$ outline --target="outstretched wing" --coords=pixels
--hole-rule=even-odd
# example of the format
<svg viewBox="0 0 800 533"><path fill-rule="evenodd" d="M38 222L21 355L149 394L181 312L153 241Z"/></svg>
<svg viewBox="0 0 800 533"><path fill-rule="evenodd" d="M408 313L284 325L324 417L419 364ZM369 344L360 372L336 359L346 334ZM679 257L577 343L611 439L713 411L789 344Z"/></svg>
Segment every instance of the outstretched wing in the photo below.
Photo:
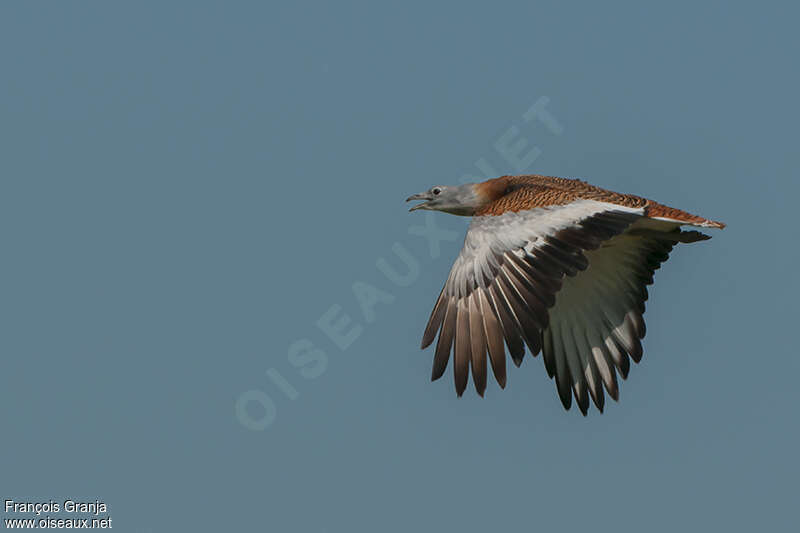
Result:
<svg viewBox="0 0 800 533"><path fill-rule="evenodd" d="M559 396L565 408L569 410L573 395L582 414L587 414L590 396L601 413L604 406L604 386L609 395L617 401L619 393L616 375L627 378L630 366L629 357L638 363L643 355L640 340L645 336L644 310L648 295L646 285L653 283L653 273L667 257L681 232L673 231L667 233L653 232L652 236L641 234L634 229L609 240L595 250L586 253L590 267L572 278L565 279L549 314L550 322L543 334L543 358L548 375L555 378Z"/></svg>
<svg viewBox="0 0 800 533"><path fill-rule="evenodd" d="M617 373L624 379L628 376L631 358L638 363L643 355L640 340L645 336L645 324L643 316L648 295L646 286L652 284L654 273L667 258L676 242L693 242L709 239L707 235L694 231L680 231L680 221L668 222L642 219L625 232L610 239L598 248L585 253L590 267L574 276L565 278L549 313L549 324L543 333L543 357L546 370L551 378L555 377L558 393L565 408L570 409L573 395L580 410L585 415L589 408L589 396L602 413L604 405L603 387L617 401L619 396Z"/></svg>
<svg viewBox="0 0 800 533"><path fill-rule="evenodd" d="M466 388L470 366L476 390L482 395L486 388L487 353L497 382L504 388L506 380L504 342L515 364L520 365L524 354L524 344L534 356L542 349L543 335L550 323L549 309L554 306L565 279L587 269L589 262L584 252L597 249L605 242L621 234L643 215L643 208L631 208L593 200L579 200L566 205L545 207L495 216L475 217L466 235L464 246L435 305L422 339L422 348L428 347L439 334L434 356L432 380L443 376L452 352L456 391L460 396ZM559 356L554 356L548 369L558 373ZM547 360L551 352L545 347Z"/></svg>

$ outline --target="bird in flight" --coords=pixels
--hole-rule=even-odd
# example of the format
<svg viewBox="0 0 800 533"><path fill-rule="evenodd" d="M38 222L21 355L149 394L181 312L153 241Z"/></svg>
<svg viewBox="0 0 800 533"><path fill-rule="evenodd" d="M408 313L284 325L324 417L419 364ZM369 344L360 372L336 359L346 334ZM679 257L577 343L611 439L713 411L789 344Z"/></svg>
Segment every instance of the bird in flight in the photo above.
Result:
<svg viewBox="0 0 800 533"><path fill-rule="evenodd" d="M495 378L502 389L506 383L505 346L517 367L522 363L526 344L533 357L541 351L545 369L555 383L562 405L569 410L573 400L585 416L591 399L600 412L604 411L604 390L616 401L619 397L618 374L625 380L629 372L631 359L638 363L642 356L646 286L653 282L653 275L676 243L690 243L711 238L701 232L681 230L681 225L724 229L725 225L641 197L604 190L580 180L534 175L504 176L475 184L433 187L406 200L423 200L409 210L435 210L457 215L473 217L461 251L436 302L422 338L422 350L432 344L439 333L433 360L432 381L443 376L452 352L455 387L459 397L466 390L470 369L478 395L483 396L487 383L487 354Z"/></svg>

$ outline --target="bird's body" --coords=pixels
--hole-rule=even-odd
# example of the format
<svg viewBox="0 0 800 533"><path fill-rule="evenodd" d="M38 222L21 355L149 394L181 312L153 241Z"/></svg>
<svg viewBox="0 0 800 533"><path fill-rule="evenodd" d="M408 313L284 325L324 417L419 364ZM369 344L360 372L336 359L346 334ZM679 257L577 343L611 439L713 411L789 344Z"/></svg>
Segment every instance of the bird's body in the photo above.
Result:
<svg viewBox="0 0 800 533"><path fill-rule="evenodd" d="M533 356L541 351L547 373L554 378L563 405L569 410L573 398L585 415L591 398L599 410L604 410L604 386L609 395L618 400L617 374L627 378L631 358L637 363L642 355L644 301L654 273L677 242L693 242L710 238L698 232L680 230L682 225L721 228L725 225L636 196L616 193L573 179L531 175L498 177L482 183L450 187L439 186L409 198L427 201L412 208L437 210L473 217L465 242L436 303L423 336L422 348L429 346L438 335L431 378L442 377L452 353L456 391L462 395L471 369L477 393L484 394L487 378L487 355L498 384L506 386L505 348L517 365L521 364L526 345Z"/></svg>

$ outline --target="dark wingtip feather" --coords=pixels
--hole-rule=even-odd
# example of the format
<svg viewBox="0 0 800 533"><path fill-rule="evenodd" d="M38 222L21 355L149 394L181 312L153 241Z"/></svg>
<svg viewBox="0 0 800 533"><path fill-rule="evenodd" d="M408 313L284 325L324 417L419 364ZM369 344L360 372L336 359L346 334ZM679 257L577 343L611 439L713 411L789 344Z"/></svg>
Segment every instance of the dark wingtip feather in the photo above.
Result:
<svg viewBox="0 0 800 533"><path fill-rule="evenodd" d="M609 395L614 401L619 402L619 389L617 388L612 391L609 391Z"/></svg>
<svg viewBox="0 0 800 533"><path fill-rule="evenodd" d="M711 239L711 235L705 234L701 232L692 230L693 231L680 231L678 238L678 242L685 243L692 243Z"/></svg>
<svg viewBox="0 0 800 533"><path fill-rule="evenodd" d="M446 298L443 297L444 290L443 288L432 311L421 341L421 349L425 349L432 343L436 336L445 317L446 305Z"/></svg>
<svg viewBox="0 0 800 533"><path fill-rule="evenodd" d="M482 398L487 385L487 346L484 332L483 319L479 311L477 300L480 297L474 292L468 299L469 326L471 345L471 365L473 380L476 390Z"/></svg>
<svg viewBox="0 0 800 533"><path fill-rule="evenodd" d="M595 406L599 411L601 413L603 413L604 407L604 395L602 385L598 383L595 387L590 387L589 389L590 395Z"/></svg>
<svg viewBox="0 0 800 533"><path fill-rule="evenodd" d="M559 376L557 373L556 378L556 383L558 394L563 406L566 410L570 410L572 402L572 393L568 382L569 378L559 380Z"/></svg>
<svg viewBox="0 0 800 533"><path fill-rule="evenodd" d="M589 396L587 392L585 384L582 382L575 384L574 388L575 392L576 402L582 414L586 417L589 407Z"/></svg>
<svg viewBox="0 0 800 533"><path fill-rule="evenodd" d="M521 365L521 359L524 355L524 347L523 342L509 313L506 309L506 305L501 299L494 286L489 288L488 293L490 297L489 302L492 308L495 312L503 334L510 355L515 362L519 359Z"/></svg>
<svg viewBox="0 0 800 533"><path fill-rule="evenodd" d="M623 353L621 360L621 364L619 368L620 374L624 381L626 380L629 374L630 368L630 360L626 353Z"/></svg>
<svg viewBox="0 0 800 533"><path fill-rule="evenodd" d="M434 361L433 366L431 374L431 381L435 381L439 379L443 376L447 366L449 360L445 359L443 364L438 364L435 358Z"/></svg>
<svg viewBox="0 0 800 533"><path fill-rule="evenodd" d="M559 391L559 397L563 406L565 410L569 411L571 409L572 397L571 392L568 396L563 394Z"/></svg>
<svg viewBox="0 0 800 533"><path fill-rule="evenodd" d="M441 329L434 355L432 373L432 382L444 375L450 356L450 352L453 342L456 314L455 305L451 299L448 303L445 315L441 325Z"/></svg>
<svg viewBox="0 0 800 533"><path fill-rule="evenodd" d="M469 375L469 367L471 356L471 350L470 335L468 317L468 311L463 303L459 302L457 309L456 327L453 352L453 362L455 386L459 396L463 394L467 386Z"/></svg>
<svg viewBox="0 0 800 533"><path fill-rule="evenodd" d="M482 323L488 351L493 373L497 382L500 384L501 388L505 388L506 380L505 355L505 351L503 347L503 337L501 327L491 308L486 296L483 290L479 290L476 294L478 295L478 306L482 319Z"/></svg>

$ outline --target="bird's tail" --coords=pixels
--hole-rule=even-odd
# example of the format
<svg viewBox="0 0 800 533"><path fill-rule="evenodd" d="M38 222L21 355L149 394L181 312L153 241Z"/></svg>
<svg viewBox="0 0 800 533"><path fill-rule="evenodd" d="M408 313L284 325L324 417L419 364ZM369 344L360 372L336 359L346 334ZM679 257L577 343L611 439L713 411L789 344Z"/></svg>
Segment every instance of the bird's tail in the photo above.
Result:
<svg viewBox="0 0 800 533"><path fill-rule="evenodd" d="M722 229L726 226L724 223L708 219L674 208L660 204L649 199L645 211L645 216L653 219L674 222L696 226Z"/></svg>

